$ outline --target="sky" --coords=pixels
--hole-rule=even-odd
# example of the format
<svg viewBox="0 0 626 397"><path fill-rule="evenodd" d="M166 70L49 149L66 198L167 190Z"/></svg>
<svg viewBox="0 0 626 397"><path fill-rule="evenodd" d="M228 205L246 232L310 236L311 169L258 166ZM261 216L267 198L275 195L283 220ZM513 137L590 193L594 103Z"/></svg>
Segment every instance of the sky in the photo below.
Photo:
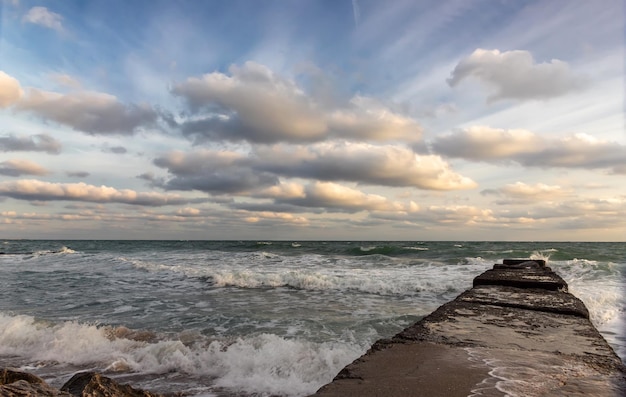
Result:
<svg viewBox="0 0 626 397"><path fill-rule="evenodd" d="M425 240L626 241L626 152L624 60L624 3L620 0L434 0L204 0L0 0L0 238L73 239Z"/></svg>

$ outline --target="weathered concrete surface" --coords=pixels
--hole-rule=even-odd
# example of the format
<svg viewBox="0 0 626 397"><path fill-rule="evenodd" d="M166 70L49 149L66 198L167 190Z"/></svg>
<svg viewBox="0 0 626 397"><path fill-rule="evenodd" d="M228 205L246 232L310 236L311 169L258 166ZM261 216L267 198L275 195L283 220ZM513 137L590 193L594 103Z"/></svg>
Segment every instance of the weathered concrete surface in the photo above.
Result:
<svg viewBox="0 0 626 397"><path fill-rule="evenodd" d="M481 285L491 285L508 286L522 288L536 288L557 291L567 292L567 286L566 282L549 268L538 268L510 269L500 268L489 270L476 277L473 282L474 287Z"/></svg>
<svg viewBox="0 0 626 397"><path fill-rule="evenodd" d="M583 302L572 294L546 290L536 289L530 289L500 286L478 286L461 294L457 299L463 302L510 307L546 312L550 312L562 314L570 314L589 319L589 313Z"/></svg>
<svg viewBox="0 0 626 397"><path fill-rule="evenodd" d="M568 293L566 283L542 263L531 264L524 260L515 260L484 273L474 279L474 287L392 338L376 342L367 353L342 370L333 381L319 390L314 396L446 396L574 396L578 395L611 396L626 396L626 368L617 355L590 322L588 310L580 300Z"/></svg>

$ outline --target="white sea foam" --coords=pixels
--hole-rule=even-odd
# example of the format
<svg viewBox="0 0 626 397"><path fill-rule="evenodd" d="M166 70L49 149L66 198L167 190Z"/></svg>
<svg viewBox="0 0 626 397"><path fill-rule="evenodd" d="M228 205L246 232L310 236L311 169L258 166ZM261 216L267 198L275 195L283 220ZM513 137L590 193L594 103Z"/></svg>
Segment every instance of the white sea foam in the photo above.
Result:
<svg viewBox="0 0 626 397"><path fill-rule="evenodd" d="M38 256L54 254L59 255L70 254L74 254L77 252L76 251L72 249L65 246L62 246L60 249L56 250L42 250L36 251L31 254L34 256Z"/></svg>
<svg viewBox="0 0 626 397"><path fill-rule="evenodd" d="M308 341L288 339L280 336L268 334L254 335L229 341L211 340L197 336L189 344L189 338L145 340L141 338L131 339L115 335L137 336L137 332L117 332L113 328L67 322L54 325L36 321L33 317L23 315L15 316L0 314L0 355L21 357L32 362L30 368L53 363L80 365L94 367L104 371L129 371L146 374L160 374L174 372L184 373L193 377L208 377L213 379L215 385L237 392L276 395L304 396L313 393L324 384L330 382L338 371L365 351L367 347L348 342L316 343Z"/></svg>
<svg viewBox="0 0 626 397"><path fill-rule="evenodd" d="M411 296L420 293L439 294L448 291L462 291L471 279L471 273L455 267L429 266L397 266L352 268L314 267L304 268L292 265L264 267L240 267L226 266L205 268L193 267L165 267L153 264L142 264L140 267L183 272L188 276L210 278L216 287L261 288L269 288L286 287L307 290L318 290L353 291L381 295Z"/></svg>
<svg viewBox="0 0 626 397"><path fill-rule="evenodd" d="M605 396L616 395L610 382L606 382L606 378L590 366L574 361L568 362L566 358L549 353L535 352L531 353L508 351L504 354L500 354L494 349L467 348L471 361L485 365L489 370L490 377L486 378L472 389L469 397L492 397L505 395L511 397L538 397L548 395L600 395Z"/></svg>

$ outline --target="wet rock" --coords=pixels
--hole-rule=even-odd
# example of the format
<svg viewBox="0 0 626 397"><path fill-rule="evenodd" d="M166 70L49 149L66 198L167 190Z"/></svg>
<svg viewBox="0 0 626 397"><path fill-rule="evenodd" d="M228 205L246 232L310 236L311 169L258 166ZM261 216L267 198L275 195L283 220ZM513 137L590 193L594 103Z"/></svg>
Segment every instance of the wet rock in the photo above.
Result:
<svg viewBox="0 0 626 397"><path fill-rule="evenodd" d="M0 369L0 397L163 397L162 395L134 388L128 385L122 385L111 379L95 372L84 372L75 374L71 379L62 386L61 391L50 386L42 379L32 374L26 372L10 369Z"/></svg>
<svg viewBox="0 0 626 397"><path fill-rule="evenodd" d="M122 385L109 378L94 372L84 372L76 374L67 382L62 386L61 390L69 393L73 396L80 397L161 397L161 395L134 388L128 385Z"/></svg>
<svg viewBox="0 0 626 397"><path fill-rule="evenodd" d="M24 372L11 369L0 369L0 397L72 397L69 393L57 390L48 385L44 380L34 375Z"/></svg>

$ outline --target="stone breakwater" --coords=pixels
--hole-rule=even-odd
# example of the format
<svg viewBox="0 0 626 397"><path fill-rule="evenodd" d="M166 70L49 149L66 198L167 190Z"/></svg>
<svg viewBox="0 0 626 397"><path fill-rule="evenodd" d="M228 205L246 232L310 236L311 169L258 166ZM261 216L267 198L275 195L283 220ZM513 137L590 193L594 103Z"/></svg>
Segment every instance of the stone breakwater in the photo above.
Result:
<svg viewBox="0 0 626 397"><path fill-rule="evenodd" d="M418 322L391 338L377 341L368 352L344 368L332 382L322 387L314 396L319 397L354 397L467 396L626 396L626 367L589 320L589 313L582 301L569 293L567 283L540 260L508 259L475 278L471 288Z"/></svg>

